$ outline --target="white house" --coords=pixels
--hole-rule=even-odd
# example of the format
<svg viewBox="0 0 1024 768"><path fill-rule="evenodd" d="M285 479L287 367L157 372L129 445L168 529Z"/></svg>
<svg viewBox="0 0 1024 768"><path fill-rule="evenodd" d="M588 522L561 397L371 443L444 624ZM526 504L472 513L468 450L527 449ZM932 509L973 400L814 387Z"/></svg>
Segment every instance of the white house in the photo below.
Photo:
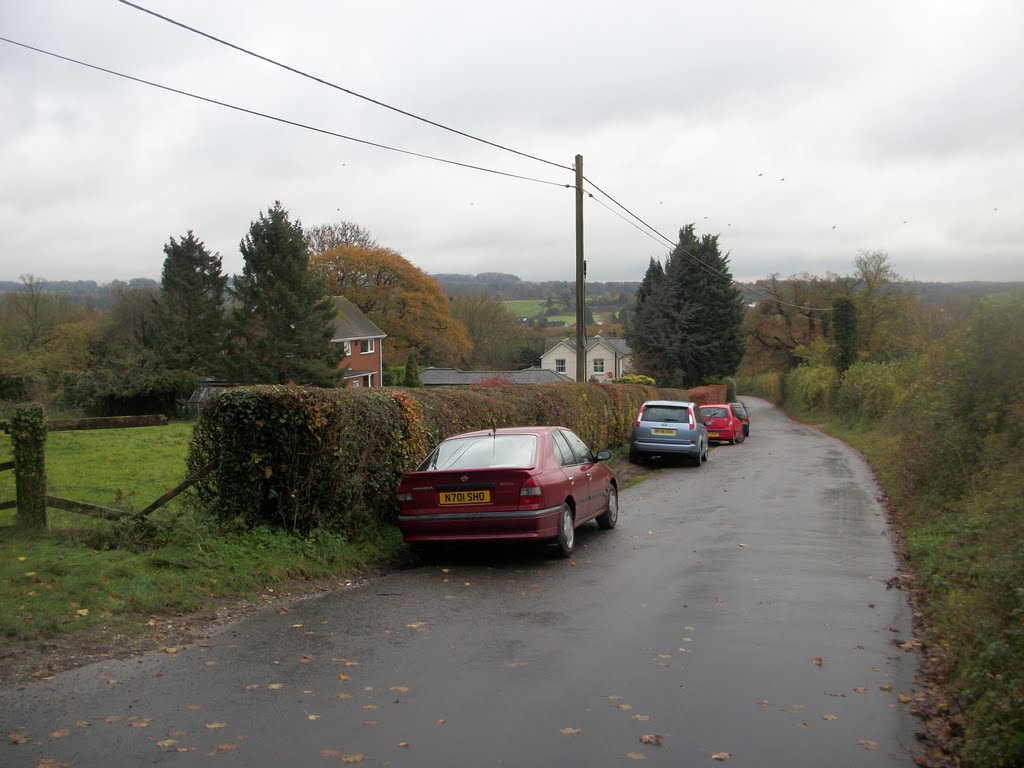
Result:
<svg viewBox="0 0 1024 768"><path fill-rule="evenodd" d="M586 372L588 380L609 380L627 374L632 370L631 361L631 350L623 338L605 338L599 335L587 340L586 357ZM554 371L575 378L576 372L577 349L575 339L549 339L541 359L541 368Z"/></svg>

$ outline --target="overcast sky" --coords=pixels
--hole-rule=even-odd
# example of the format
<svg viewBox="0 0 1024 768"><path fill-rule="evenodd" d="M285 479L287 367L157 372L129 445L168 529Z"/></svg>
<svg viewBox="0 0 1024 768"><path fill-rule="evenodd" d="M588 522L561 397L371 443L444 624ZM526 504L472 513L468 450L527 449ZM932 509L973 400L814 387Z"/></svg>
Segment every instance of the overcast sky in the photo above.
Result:
<svg viewBox="0 0 1024 768"><path fill-rule="evenodd" d="M509 272L534 281L575 279L574 203L572 158L581 153L587 178L671 240L690 221L700 234L718 234L736 278L849 271L859 251L884 250L903 277L921 280L1024 280L1024 4L1018 0L748 0L643 2L311 0L139 0L145 7L349 90L548 162L525 158L426 124L275 67L113 0L0 0L0 36L170 87L351 137L530 178L516 179L384 150L205 103L0 42L0 280L28 273L48 280L160 278L164 243L191 230L221 257L228 275L242 271L239 243L258 214L279 200L304 226L353 220L427 272ZM651 257L664 257L670 246L623 221L627 214L587 184L585 245L589 280L640 280Z"/></svg>

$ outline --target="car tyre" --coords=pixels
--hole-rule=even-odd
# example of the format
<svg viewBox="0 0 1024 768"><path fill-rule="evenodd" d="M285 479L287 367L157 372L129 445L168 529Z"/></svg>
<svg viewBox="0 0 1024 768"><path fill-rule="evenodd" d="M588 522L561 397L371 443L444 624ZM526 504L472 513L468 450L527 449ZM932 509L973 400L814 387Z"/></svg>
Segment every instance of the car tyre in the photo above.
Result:
<svg viewBox="0 0 1024 768"><path fill-rule="evenodd" d="M608 530L612 529L616 526L619 512L617 490L615 486L610 486L608 496L608 506L606 512L597 518L597 522L600 528L604 530Z"/></svg>
<svg viewBox="0 0 1024 768"><path fill-rule="evenodd" d="M572 510L568 503L563 503L559 516L558 527L558 533L556 539L556 544L560 557L567 558L572 554L575 544L575 530Z"/></svg>
<svg viewBox="0 0 1024 768"><path fill-rule="evenodd" d="M703 462L707 462L709 458L709 441L705 442L702 457Z"/></svg>

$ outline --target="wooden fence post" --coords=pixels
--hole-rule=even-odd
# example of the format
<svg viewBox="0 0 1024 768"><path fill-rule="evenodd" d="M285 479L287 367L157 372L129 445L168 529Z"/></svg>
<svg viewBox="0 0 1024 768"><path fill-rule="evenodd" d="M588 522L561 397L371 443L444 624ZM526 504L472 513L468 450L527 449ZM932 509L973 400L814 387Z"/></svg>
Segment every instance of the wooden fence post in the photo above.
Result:
<svg viewBox="0 0 1024 768"><path fill-rule="evenodd" d="M17 405L8 425L13 445L16 496L17 500L15 526L24 530L45 530L47 525L46 496L45 446L47 434L47 427L43 405L36 403Z"/></svg>

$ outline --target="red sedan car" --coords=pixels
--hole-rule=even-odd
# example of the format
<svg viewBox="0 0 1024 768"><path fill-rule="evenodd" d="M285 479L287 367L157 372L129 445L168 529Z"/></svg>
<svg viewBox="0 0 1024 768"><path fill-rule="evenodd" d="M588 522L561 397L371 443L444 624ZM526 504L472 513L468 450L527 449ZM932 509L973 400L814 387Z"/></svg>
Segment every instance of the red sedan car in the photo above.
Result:
<svg viewBox="0 0 1024 768"><path fill-rule="evenodd" d="M730 404L700 405L701 414L708 431L709 440L727 441L731 444L740 443L745 439L742 421Z"/></svg>
<svg viewBox="0 0 1024 768"><path fill-rule="evenodd" d="M575 544L575 528L594 519L602 529L614 529L618 516L617 484L612 472L604 462L610 458L608 450L594 454L578 436L564 427L539 427L507 428L454 435L441 442L416 470L405 474L398 489L399 526L406 542L421 550L438 543L492 540L548 540L556 544L561 556L570 556Z"/></svg>

